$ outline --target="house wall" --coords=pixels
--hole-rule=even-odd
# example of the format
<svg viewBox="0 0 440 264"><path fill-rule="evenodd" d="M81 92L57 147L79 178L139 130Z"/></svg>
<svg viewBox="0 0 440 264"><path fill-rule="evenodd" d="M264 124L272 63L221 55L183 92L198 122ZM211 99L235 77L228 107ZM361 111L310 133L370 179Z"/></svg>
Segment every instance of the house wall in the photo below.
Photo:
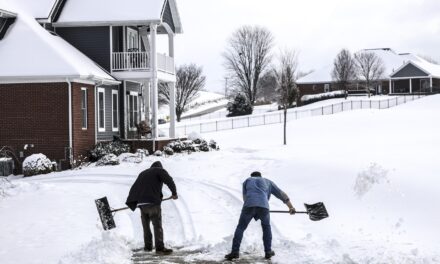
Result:
<svg viewBox="0 0 440 264"><path fill-rule="evenodd" d="M102 67L108 71L110 71L110 35L108 26L104 26L102 27L76 27L56 28L55 32L64 39L97 63Z"/></svg>
<svg viewBox="0 0 440 264"><path fill-rule="evenodd" d="M60 161L66 158L65 151L69 146L68 101L68 87L67 83L27 83L23 84L0 84L0 146L10 146L15 150L17 155L24 150L25 157L35 153L42 153L52 160ZM34 144L34 148L23 150L24 144Z"/></svg>
<svg viewBox="0 0 440 264"><path fill-rule="evenodd" d="M300 91L300 96L306 95L310 95L315 94L324 93L325 83L318 83L314 84L298 84L298 87ZM327 83L330 84L330 91L334 91L336 88L337 87L333 84Z"/></svg>
<svg viewBox="0 0 440 264"><path fill-rule="evenodd" d="M94 146L95 142L95 135L96 131L95 126L95 114L94 85L88 85L76 83L72 83L72 107L73 137L73 158L76 159L83 157L87 157L88 151ZM82 129L82 119L81 102L82 96L81 89L86 87L87 91L87 129Z"/></svg>
<svg viewBox="0 0 440 264"><path fill-rule="evenodd" d="M399 77L415 77L428 76L428 74L427 74L413 65L411 64L409 64L403 68L398 72L393 75L392 77L398 78Z"/></svg>

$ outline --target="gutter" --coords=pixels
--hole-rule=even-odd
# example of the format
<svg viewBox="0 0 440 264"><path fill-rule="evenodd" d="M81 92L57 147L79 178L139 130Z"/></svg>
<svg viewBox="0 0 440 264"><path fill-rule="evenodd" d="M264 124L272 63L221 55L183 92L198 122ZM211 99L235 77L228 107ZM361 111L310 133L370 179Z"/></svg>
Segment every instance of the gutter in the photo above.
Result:
<svg viewBox="0 0 440 264"><path fill-rule="evenodd" d="M72 84L70 80L68 79L66 79L66 81L68 85L68 98L69 116L69 145L70 151L69 160L70 164L72 163L73 149L73 127L72 120L73 122L72 113Z"/></svg>

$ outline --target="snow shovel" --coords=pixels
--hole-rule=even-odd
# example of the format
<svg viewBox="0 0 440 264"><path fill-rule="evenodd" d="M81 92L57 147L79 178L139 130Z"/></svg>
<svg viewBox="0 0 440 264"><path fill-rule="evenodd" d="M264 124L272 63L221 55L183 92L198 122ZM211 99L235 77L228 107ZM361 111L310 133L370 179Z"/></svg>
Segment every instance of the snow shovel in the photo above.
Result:
<svg viewBox="0 0 440 264"><path fill-rule="evenodd" d="M304 204L306 208L306 211L296 211L296 214L308 214L311 221L319 221L328 217L329 217L328 213L325 207L324 203L320 202L319 203L308 205L310 204ZM272 213L291 213L288 211L269 211Z"/></svg>
<svg viewBox="0 0 440 264"><path fill-rule="evenodd" d="M126 210L130 208L128 207L127 207L116 209L111 208L108 202L107 196L99 199L95 200L95 203L97 207L98 213L100 217L104 230L110 230L116 227L116 225L113 217L115 212ZM162 200L163 201L170 200L173 198L171 197L167 198Z"/></svg>

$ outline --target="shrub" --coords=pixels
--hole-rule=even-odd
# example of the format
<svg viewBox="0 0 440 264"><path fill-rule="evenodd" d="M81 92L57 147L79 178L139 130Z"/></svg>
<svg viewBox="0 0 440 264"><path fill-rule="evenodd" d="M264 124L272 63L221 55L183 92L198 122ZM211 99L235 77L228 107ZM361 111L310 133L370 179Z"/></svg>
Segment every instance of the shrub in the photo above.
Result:
<svg viewBox="0 0 440 264"><path fill-rule="evenodd" d="M237 116L248 115L252 114L253 110L253 107L243 94L239 93L235 96L235 97L233 102L229 102L227 106L227 111L228 109L229 113L226 117L232 117Z"/></svg>
<svg viewBox="0 0 440 264"><path fill-rule="evenodd" d="M42 174L47 174L52 172L53 170L53 163L43 154L33 154L25 159L23 163L23 172L24 176L32 176Z"/></svg>
<svg viewBox="0 0 440 264"><path fill-rule="evenodd" d="M169 156L174 155L174 153L173 149L167 146L163 148L165 149L163 150L164 154L169 155Z"/></svg>
<svg viewBox="0 0 440 264"><path fill-rule="evenodd" d="M94 148L90 151L89 155L90 161L95 162L102 158L103 157L109 154L114 154L115 156L119 156L120 154L130 152L130 146L120 141L115 141L111 142L100 142L96 144Z"/></svg>
<svg viewBox="0 0 440 264"><path fill-rule="evenodd" d="M170 155L165 152L168 148L173 151L173 155L175 153L181 153L185 152L189 153L201 151L206 152L210 151L212 149L217 150L219 149L216 142L212 139L209 143L205 140L200 137L197 137L197 138L193 140L189 140L181 141L180 140L174 141L168 144L164 149L165 154Z"/></svg>
<svg viewBox="0 0 440 264"><path fill-rule="evenodd" d="M100 160L96 162L96 166L105 166L112 165L110 166L119 165L119 160L117 156L113 154L108 154L101 158Z"/></svg>
<svg viewBox="0 0 440 264"><path fill-rule="evenodd" d="M138 154L126 153L120 154L118 158L120 162L129 163L141 163L142 161L142 156Z"/></svg>
<svg viewBox="0 0 440 264"><path fill-rule="evenodd" d="M154 156L159 156L157 157L163 156L163 152L159 150L158 149L155 153L154 151Z"/></svg>

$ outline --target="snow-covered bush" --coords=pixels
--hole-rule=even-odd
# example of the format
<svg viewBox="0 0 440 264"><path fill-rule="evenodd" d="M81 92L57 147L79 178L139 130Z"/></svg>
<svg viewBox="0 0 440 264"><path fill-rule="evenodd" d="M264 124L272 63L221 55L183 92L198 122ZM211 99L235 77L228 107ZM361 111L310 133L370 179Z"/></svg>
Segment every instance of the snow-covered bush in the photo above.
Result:
<svg viewBox="0 0 440 264"><path fill-rule="evenodd" d="M32 176L42 174L47 174L52 172L53 170L53 164L45 155L40 153L41 154L34 154L26 158L23 163L23 172L24 176Z"/></svg>
<svg viewBox="0 0 440 264"><path fill-rule="evenodd" d="M188 140L192 140L193 141L198 140L196 139L202 140L203 138L200 134L194 131L192 132L187 136Z"/></svg>
<svg viewBox="0 0 440 264"><path fill-rule="evenodd" d="M108 154L103 157L96 162L96 166L105 166L112 165L110 166L119 165L119 160L117 156L113 154Z"/></svg>
<svg viewBox="0 0 440 264"><path fill-rule="evenodd" d="M238 93L234 99L234 101L228 103L227 108L227 109L230 113L226 116L228 117L232 117L237 116L248 115L252 114L253 110L253 106L252 105L242 93Z"/></svg>
<svg viewBox="0 0 440 264"><path fill-rule="evenodd" d="M169 156L174 155L174 153L173 149L167 146L165 148L164 146L163 152L164 154Z"/></svg>
<svg viewBox="0 0 440 264"><path fill-rule="evenodd" d="M155 153L154 151L154 156L159 156L157 157L163 156L163 152L159 150L158 149Z"/></svg>
<svg viewBox="0 0 440 264"><path fill-rule="evenodd" d="M142 161L142 156L141 156L138 154L126 153L120 154L118 158L121 163L141 163Z"/></svg>
<svg viewBox="0 0 440 264"><path fill-rule="evenodd" d="M121 155L119 154L130 152L130 146L120 141L114 141L112 142L100 142L96 144L94 148L90 151L90 161L94 162L109 154L113 154L117 156Z"/></svg>
<svg viewBox="0 0 440 264"><path fill-rule="evenodd" d="M181 153L185 152L189 153L196 152L200 151L207 152L213 149L213 150L217 150L218 148L217 143L213 140L212 139L209 143L205 140L199 135L198 137L192 137L196 139L192 140L185 140L183 141L179 140L171 142L163 149L170 148L173 152L174 153Z"/></svg>
<svg viewBox="0 0 440 264"><path fill-rule="evenodd" d="M337 90L339 91L336 91L324 93L309 95L305 95L301 97L301 101L303 105L309 104L324 100L338 98L344 98L345 96L345 91L341 90Z"/></svg>

